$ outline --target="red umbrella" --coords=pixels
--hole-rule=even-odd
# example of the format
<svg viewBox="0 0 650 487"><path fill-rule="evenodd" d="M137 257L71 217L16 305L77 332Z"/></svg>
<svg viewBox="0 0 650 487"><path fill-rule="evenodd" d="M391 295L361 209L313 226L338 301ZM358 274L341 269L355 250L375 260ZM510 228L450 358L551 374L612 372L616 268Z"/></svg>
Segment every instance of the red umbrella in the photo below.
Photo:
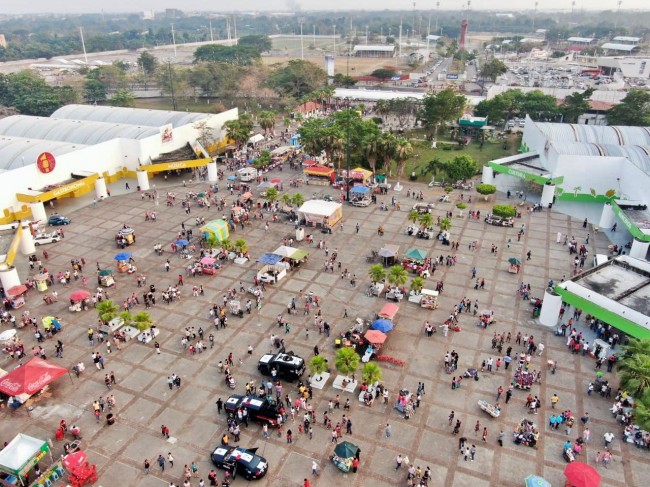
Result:
<svg viewBox="0 0 650 487"><path fill-rule="evenodd" d="M276 184L281 184L282 182L283 181L279 178L274 178L270 180L271 183Z"/></svg>
<svg viewBox="0 0 650 487"><path fill-rule="evenodd" d="M64 467L69 471L73 471L77 468L81 467L87 460L87 454L83 451L79 450L64 457L63 462Z"/></svg>
<svg viewBox="0 0 650 487"><path fill-rule="evenodd" d="M18 296L27 292L28 290L27 286L23 285L18 285L12 287L6 291L7 294L12 297Z"/></svg>
<svg viewBox="0 0 650 487"><path fill-rule="evenodd" d="M564 472L565 475L572 487L599 487L601 478L598 472L592 466L579 462L572 462L567 465Z"/></svg>
<svg viewBox="0 0 650 487"><path fill-rule="evenodd" d="M368 330L364 335L366 339L369 342L373 344L382 344L387 340L387 335L382 332L378 330Z"/></svg>
<svg viewBox="0 0 650 487"><path fill-rule="evenodd" d="M18 367L11 372L0 379L0 391L11 396L16 396L24 393L32 395L44 388L44 387L69 371L65 368L51 363L39 358L34 357L22 366Z"/></svg>
<svg viewBox="0 0 650 487"><path fill-rule="evenodd" d="M73 301L81 301L89 297L91 294L89 291L85 290L77 290L70 294L70 299Z"/></svg>

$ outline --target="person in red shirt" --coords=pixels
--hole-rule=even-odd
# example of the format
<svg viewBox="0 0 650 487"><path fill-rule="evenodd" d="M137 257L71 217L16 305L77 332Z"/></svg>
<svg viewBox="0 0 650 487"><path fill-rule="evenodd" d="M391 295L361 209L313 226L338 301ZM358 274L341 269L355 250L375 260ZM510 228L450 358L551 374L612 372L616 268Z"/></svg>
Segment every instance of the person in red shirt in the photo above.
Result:
<svg viewBox="0 0 650 487"><path fill-rule="evenodd" d="M352 469L353 473L356 473L359 465L359 459L355 457L352 463Z"/></svg>
<svg viewBox="0 0 650 487"><path fill-rule="evenodd" d="M305 477L303 487L311 487L310 481L306 478Z"/></svg>

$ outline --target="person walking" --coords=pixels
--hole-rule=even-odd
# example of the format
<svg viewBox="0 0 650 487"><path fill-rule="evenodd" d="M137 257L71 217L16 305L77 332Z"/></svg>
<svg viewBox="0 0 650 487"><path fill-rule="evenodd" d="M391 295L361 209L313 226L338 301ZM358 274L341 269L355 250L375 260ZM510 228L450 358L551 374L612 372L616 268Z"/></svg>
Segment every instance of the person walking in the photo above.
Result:
<svg viewBox="0 0 650 487"><path fill-rule="evenodd" d="M165 462L166 462L165 458L161 453L158 457L157 461L162 472L164 472L165 468Z"/></svg>
<svg viewBox="0 0 650 487"><path fill-rule="evenodd" d="M552 409L555 409L556 406L559 402L559 398L555 392L551 398L551 405Z"/></svg>
<svg viewBox="0 0 650 487"><path fill-rule="evenodd" d="M398 454L396 458L396 463L395 470L397 470L401 468L402 467L403 459L401 454Z"/></svg>
<svg viewBox="0 0 650 487"><path fill-rule="evenodd" d="M149 473L150 467L150 463L147 458L146 460L145 458L144 463L144 471L147 476Z"/></svg>
<svg viewBox="0 0 650 487"><path fill-rule="evenodd" d="M503 430L502 429L498 435L497 443L498 441L499 446L503 447L503 439L504 441L505 434Z"/></svg>
<svg viewBox="0 0 650 487"><path fill-rule="evenodd" d="M391 425L388 423L387 422L385 429L385 436L386 438L390 438L391 436Z"/></svg>
<svg viewBox="0 0 650 487"><path fill-rule="evenodd" d="M486 441L488 435L488 431L486 427L484 427L483 430L482 437L482 441Z"/></svg>

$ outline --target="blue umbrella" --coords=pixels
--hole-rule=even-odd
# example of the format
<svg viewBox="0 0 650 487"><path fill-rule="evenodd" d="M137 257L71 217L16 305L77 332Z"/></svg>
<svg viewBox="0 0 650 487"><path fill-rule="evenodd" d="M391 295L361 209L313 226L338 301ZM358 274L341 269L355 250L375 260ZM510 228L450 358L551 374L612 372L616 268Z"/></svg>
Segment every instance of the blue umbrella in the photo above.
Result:
<svg viewBox="0 0 650 487"><path fill-rule="evenodd" d="M119 261L125 261L132 257L132 254L128 252L123 252L116 255L115 254L114 260Z"/></svg>
<svg viewBox="0 0 650 487"><path fill-rule="evenodd" d="M229 177L228 175L227 180L232 181L236 180L236 176L232 175L230 176Z"/></svg>
<svg viewBox="0 0 650 487"><path fill-rule="evenodd" d="M188 240L184 239L180 239L176 241L175 244L179 246L185 246L189 244Z"/></svg>
<svg viewBox="0 0 650 487"><path fill-rule="evenodd" d="M392 330L394 326L392 322L387 319L381 318L376 320L372 323L371 328L374 330L378 330L384 333L388 332Z"/></svg>
<svg viewBox="0 0 650 487"><path fill-rule="evenodd" d="M525 486L528 487L551 487L551 485L548 481L541 477L533 475L530 475L524 479L525 481Z"/></svg>

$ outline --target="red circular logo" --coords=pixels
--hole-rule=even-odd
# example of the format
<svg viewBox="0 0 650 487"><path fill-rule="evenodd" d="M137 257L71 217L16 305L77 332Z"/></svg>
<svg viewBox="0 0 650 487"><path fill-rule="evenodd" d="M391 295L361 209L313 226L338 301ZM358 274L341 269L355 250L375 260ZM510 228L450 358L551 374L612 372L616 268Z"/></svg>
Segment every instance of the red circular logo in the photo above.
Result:
<svg viewBox="0 0 650 487"><path fill-rule="evenodd" d="M40 172L45 173L50 173L55 169L56 163L54 156L48 152L42 152L37 158L37 167Z"/></svg>

